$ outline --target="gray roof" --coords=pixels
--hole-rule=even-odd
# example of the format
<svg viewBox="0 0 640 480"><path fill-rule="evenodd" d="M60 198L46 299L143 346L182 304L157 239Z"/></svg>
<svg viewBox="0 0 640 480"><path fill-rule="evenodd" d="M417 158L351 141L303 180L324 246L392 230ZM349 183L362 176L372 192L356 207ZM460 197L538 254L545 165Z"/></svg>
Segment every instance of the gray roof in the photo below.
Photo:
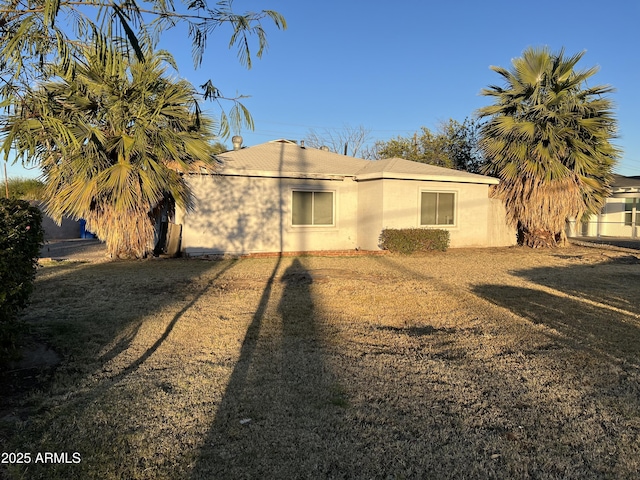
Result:
<svg viewBox="0 0 640 480"><path fill-rule="evenodd" d="M281 141L272 141L254 146L226 152L217 156L223 163L220 173L224 175L286 176L297 175L316 175L353 176L367 161L312 148L304 148L292 142L283 140Z"/></svg>
<svg viewBox="0 0 640 480"><path fill-rule="evenodd" d="M614 174L614 179L611 188L611 196L619 198L636 198L640 193L640 177L637 176L633 177L627 177Z"/></svg>
<svg viewBox="0 0 640 480"><path fill-rule="evenodd" d="M620 175L613 174L614 180L612 186L614 189L618 188L631 187L640 188L640 176L636 176L628 177Z"/></svg>
<svg viewBox="0 0 640 480"><path fill-rule="evenodd" d="M366 165L357 173L357 180L366 180L382 178L415 179L424 180L471 183L498 184L498 179L482 175L474 174L468 172L421 163L398 158L391 158L377 161L367 161Z"/></svg>
<svg viewBox="0 0 640 480"><path fill-rule="evenodd" d="M374 180L383 178L410 179L470 183L497 184L498 180L494 178L446 168L396 158L374 161L360 159L313 148L303 147L292 142L284 140L276 140L251 147L226 152L216 156L223 164L218 173L224 175L279 177L314 178L351 177L358 181Z"/></svg>

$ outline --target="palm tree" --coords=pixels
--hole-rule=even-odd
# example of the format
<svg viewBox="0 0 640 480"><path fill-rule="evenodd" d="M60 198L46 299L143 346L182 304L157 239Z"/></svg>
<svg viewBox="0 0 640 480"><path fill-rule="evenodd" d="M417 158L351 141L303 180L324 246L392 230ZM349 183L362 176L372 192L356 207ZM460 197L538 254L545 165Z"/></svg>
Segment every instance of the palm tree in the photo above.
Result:
<svg viewBox="0 0 640 480"><path fill-rule="evenodd" d="M597 72L597 67L579 71L574 70L585 52L566 58L563 50L556 54L550 52L548 48L528 48L521 57L513 60L511 70L499 67L490 67L506 81L503 87L493 85L483 90L482 94L493 98L495 103L478 110L479 117L488 117L488 121L482 126L480 143L488 162L483 172L500 177L501 182L493 191L493 195L504 200L509 221L518 228L519 243L533 247L557 245L563 238L567 218L597 213L602 207L609 192L612 169L620 152L611 142L617 129L612 103L605 95L614 90L609 86L586 87L587 80Z"/></svg>
<svg viewBox="0 0 640 480"><path fill-rule="evenodd" d="M13 147L27 163L37 163L43 170L46 206L49 214L59 219L64 215L87 220L87 228L107 243L108 253L113 257L142 257L152 250L155 234L154 213L166 204L188 208L191 204L191 193L181 174L215 166L213 154L213 121L200 113L193 86L184 80L169 78L166 67L172 64L172 58L166 53L147 52L144 61L126 57L116 49L105 51L85 50L85 60L76 67L73 74L60 70L59 79L46 82L29 93L3 130L5 152Z"/></svg>

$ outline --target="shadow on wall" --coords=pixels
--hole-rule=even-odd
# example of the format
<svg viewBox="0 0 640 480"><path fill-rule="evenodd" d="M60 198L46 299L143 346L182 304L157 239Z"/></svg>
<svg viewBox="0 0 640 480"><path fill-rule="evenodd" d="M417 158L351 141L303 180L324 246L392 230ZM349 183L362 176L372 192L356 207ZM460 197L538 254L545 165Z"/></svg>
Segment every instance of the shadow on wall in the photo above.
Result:
<svg viewBox="0 0 640 480"><path fill-rule="evenodd" d="M292 236L285 240L286 228L290 221L289 213L290 191L289 186L296 184L308 184L303 180L292 180L285 178L288 172L298 170L304 173L307 169L308 161L305 149L296 146L295 165L285 165L285 161L291 162L291 156L286 157L285 144L281 144L277 170L280 175L259 177L224 175L191 175L188 180L196 200L195 210L183 216L183 242L189 254L239 254L253 252L283 252ZM296 238L296 250L306 250L305 237Z"/></svg>
<svg viewBox="0 0 640 480"><path fill-rule="evenodd" d="M193 176L188 179L193 189L196 199L196 209L185 216L183 237L190 253L242 253L267 250L278 251L281 241L280 219L283 206L276 179L269 179L223 176Z"/></svg>

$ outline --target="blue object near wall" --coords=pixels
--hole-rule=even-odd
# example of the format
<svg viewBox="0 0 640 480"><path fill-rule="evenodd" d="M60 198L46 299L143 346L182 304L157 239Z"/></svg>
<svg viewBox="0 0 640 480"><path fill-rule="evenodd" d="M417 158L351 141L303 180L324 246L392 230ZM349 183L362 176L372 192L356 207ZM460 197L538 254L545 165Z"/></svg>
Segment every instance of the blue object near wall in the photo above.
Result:
<svg viewBox="0 0 640 480"><path fill-rule="evenodd" d="M79 220L80 230L80 238L85 238L90 239L97 238L96 235L86 229L86 220L82 219Z"/></svg>

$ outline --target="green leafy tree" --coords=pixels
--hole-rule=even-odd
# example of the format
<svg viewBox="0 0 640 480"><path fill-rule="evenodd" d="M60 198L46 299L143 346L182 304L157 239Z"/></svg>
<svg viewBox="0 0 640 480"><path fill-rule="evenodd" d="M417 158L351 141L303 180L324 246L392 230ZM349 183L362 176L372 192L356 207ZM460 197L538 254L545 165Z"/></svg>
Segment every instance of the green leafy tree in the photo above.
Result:
<svg viewBox="0 0 640 480"><path fill-rule="evenodd" d="M39 200L43 199L44 191L44 184L41 180L29 178L23 178L18 177L14 178L9 178L7 182L8 198L27 200Z"/></svg>
<svg viewBox="0 0 640 480"><path fill-rule="evenodd" d="M374 149L373 158L378 159L392 158L396 157L418 162L430 164L450 168L454 168L453 160L450 158L446 149L446 138L440 135L435 134L425 127L421 127L420 132L416 132L412 137L405 137L399 136L393 139L386 141L376 142Z"/></svg>
<svg viewBox="0 0 640 480"><path fill-rule="evenodd" d="M478 115L488 119L481 130L481 144L488 162L485 171L499 177L501 182L492 193L504 201L509 219L519 230L519 243L530 246L554 246L563 240L566 219L599 212L609 192L612 170L620 151L612 143L616 130L616 121L611 100L605 96L614 90L608 85L587 86L587 82L599 69L576 70L576 66L585 52L565 57L565 52L553 53L547 48L528 48L521 57L514 60L510 70L500 67L490 67L504 79L504 86L490 86L481 93L494 99L494 104L480 109Z"/></svg>
<svg viewBox="0 0 640 480"><path fill-rule="evenodd" d="M41 223L42 219L39 209L22 200L0 198L0 364L6 357L6 353L15 347L15 342L21 330L16 323L19 313L28 303L29 297L32 291L40 249L43 242L44 234Z"/></svg>
<svg viewBox="0 0 640 480"><path fill-rule="evenodd" d="M219 141L216 141L212 146L212 150L215 155L219 154L224 153L228 151L228 149L226 145Z"/></svg>
<svg viewBox="0 0 640 480"><path fill-rule="evenodd" d="M440 136L445 137L444 148L447 155L451 160L455 169L462 170L472 173L481 173L483 167L486 161L482 152L479 146L479 135L481 124L476 120L467 118L461 123L452 119L440 125L438 131Z"/></svg>
<svg viewBox="0 0 640 480"><path fill-rule="evenodd" d="M179 35L188 34L192 42L193 61L196 66L201 65L206 48L212 34L226 27L230 33L229 48L237 49L239 62L251 69L253 56L260 58L268 47L264 22L272 22L278 28L286 29L286 21L278 12L267 10L237 14L233 8L233 0L208 1L204 0L183 0L179 2L162 0L136 1L125 0L115 1L90 0L81 2L73 0L0 0L0 105L6 108L18 105L31 86L47 79L61 71L70 74L88 46L94 48L101 62L110 61L108 52L115 46L126 54L121 57L135 56L142 62L146 50L157 43L159 38L169 32ZM242 97L226 98L210 79L202 87L204 97L219 102L226 99L234 102L228 116L223 108L220 117L221 136L229 135L230 128L239 128L242 123L251 129L254 123L247 111L239 101Z"/></svg>
<svg viewBox="0 0 640 480"><path fill-rule="evenodd" d="M478 135L479 123L470 119L465 119L463 123L450 119L439 126L438 131L433 132L424 126L411 137L404 137L400 136L387 141L377 141L367 156L373 159L380 159L397 157L409 160L433 165L478 173L484 162L481 152L478 147Z"/></svg>
<svg viewBox="0 0 640 480"><path fill-rule="evenodd" d="M214 122L200 113L193 86L184 80L175 80L167 75L167 65L173 61L167 53L145 51L145 61L127 57L117 50L111 50L106 57L88 48L85 52L85 61L74 66L73 73L60 69L57 79L45 82L28 93L17 112L8 118L4 132L3 150L7 153L12 147L24 161L39 164L43 171L47 213L60 220L63 215L86 220L88 229L106 242L108 251L113 257L142 257L153 249L154 233L153 213L166 202L188 209L191 204L191 193L181 173L214 167Z"/></svg>

